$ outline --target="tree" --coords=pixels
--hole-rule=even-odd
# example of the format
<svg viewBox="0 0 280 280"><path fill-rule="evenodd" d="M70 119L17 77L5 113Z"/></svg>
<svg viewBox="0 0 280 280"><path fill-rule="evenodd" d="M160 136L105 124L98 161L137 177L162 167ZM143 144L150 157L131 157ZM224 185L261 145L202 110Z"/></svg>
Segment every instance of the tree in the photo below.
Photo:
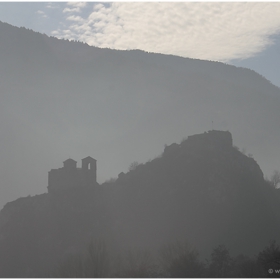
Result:
<svg viewBox="0 0 280 280"><path fill-rule="evenodd" d="M260 276L260 271L259 266L256 260L248 257L242 254L240 254L234 258L232 262L231 277L238 278L259 278Z"/></svg>
<svg viewBox="0 0 280 280"><path fill-rule="evenodd" d="M258 254L257 261L262 269L262 276L265 277L274 277L279 278L279 274L278 274L274 271L276 270L280 271L280 248L276 243L276 241L271 241L267 247Z"/></svg>
<svg viewBox="0 0 280 280"><path fill-rule="evenodd" d="M276 188L277 188L279 183L280 183L280 172L278 170L274 170L274 171L271 176L270 181L273 187Z"/></svg>
<svg viewBox="0 0 280 280"><path fill-rule="evenodd" d="M132 171L136 169L136 167L140 164L136 161L135 161L131 163L129 167L129 171Z"/></svg>
<svg viewBox="0 0 280 280"><path fill-rule="evenodd" d="M68 257L65 261L59 264L54 272L50 277L61 278L101 278L108 277L110 272L110 260L106 245L102 240L98 242L92 242L89 244L86 256L79 254L72 256Z"/></svg>
<svg viewBox="0 0 280 280"><path fill-rule="evenodd" d="M176 278L192 278L203 277L205 269L205 265L199 259L199 255L197 251L189 246L187 243L181 245L177 240L177 242L169 244L161 248L160 253L160 260L163 270L163 277Z"/></svg>
<svg viewBox="0 0 280 280"><path fill-rule="evenodd" d="M130 250L127 255L127 258L125 258L124 262L120 264L120 268L118 274L117 272L116 277L127 278L154 278L158 277L157 266L153 264L153 261L151 256L149 252L147 251L142 250L138 251L132 251Z"/></svg>
<svg viewBox="0 0 280 280"><path fill-rule="evenodd" d="M210 277L221 278L225 278L230 276L231 275L232 265L232 259L228 250L224 245L220 245L215 248L214 249L211 255L211 259L209 267L209 271Z"/></svg>
<svg viewBox="0 0 280 280"><path fill-rule="evenodd" d="M108 274L110 265L110 261L109 254L107 248L107 247L104 241L100 241L98 242L91 242L88 248L88 255L85 262L85 265L88 276L86 277L101 278L108 277Z"/></svg>

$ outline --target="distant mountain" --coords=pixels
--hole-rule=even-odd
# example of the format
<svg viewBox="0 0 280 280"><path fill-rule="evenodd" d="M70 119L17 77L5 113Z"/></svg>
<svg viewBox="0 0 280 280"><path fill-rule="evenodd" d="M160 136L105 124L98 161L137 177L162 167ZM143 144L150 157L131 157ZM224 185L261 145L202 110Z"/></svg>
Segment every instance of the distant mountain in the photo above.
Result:
<svg viewBox="0 0 280 280"><path fill-rule="evenodd" d="M75 158L82 158L89 154L98 160L97 181L101 183L126 169L132 161L144 162L158 154L164 145L180 141L186 135L194 134L211 129L229 130L235 135L235 144L255 156L265 174L269 175L275 169L279 169L280 150L279 149L280 89L253 71L220 63L145 52L137 50L123 51L96 48L82 43L58 39L0 22L0 118L1 140L0 159L1 195L0 206L21 196L40 194L46 191L46 172L71 155Z"/></svg>
<svg viewBox="0 0 280 280"><path fill-rule="evenodd" d="M0 277L47 277L55 267L69 256L84 251L91 240L104 240L112 250L124 252L130 249L140 248L156 252L161 245L176 240L182 241L186 240L200 251L204 257L209 255L212 249L221 243L228 247L232 254L244 253L250 255L256 254L271 240L280 241L280 190L272 187L263 177L263 173L255 160L239 151L233 144L231 132L211 130L210 132L190 136L179 144L174 143L165 147L162 155L144 164L132 164L130 172L120 173L117 180L89 188L81 186L72 187L63 191L22 198L6 204L0 213Z"/></svg>

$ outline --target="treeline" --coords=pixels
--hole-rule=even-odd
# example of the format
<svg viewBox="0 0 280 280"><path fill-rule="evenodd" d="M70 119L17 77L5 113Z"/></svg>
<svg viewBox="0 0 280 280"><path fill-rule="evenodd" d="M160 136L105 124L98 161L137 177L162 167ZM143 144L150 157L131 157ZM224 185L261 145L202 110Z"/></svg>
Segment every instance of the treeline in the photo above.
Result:
<svg viewBox="0 0 280 280"><path fill-rule="evenodd" d="M88 246L86 255L74 255L70 257L65 261L57 265L54 271L48 277L65 278L163 278L279 278L280 274L280 247L274 241L271 242L254 257L249 257L242 254L234 257L230 255L229 251L223 244L213 248L210 258L203 261L200 257L199 252L186 243L175 242L164 246L160 249L156 257L153 257L148 251L130 251L125 254L117 253L111 253L104 242L92 243Z"/></svg>

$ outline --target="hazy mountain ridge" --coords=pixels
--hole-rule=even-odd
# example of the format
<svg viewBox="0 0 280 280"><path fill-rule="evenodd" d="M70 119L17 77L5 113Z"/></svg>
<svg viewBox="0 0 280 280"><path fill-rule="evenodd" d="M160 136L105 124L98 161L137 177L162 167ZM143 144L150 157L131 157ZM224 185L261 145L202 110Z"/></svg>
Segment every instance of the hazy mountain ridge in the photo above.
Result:
<svg viewBox="0 0 280 280"><path fill-rule="evenodd" d="M0 154L3 159L1 164L3 188L7 194L1 196L2 204L15 199L17 192L21 196L44 193L46 181L45 172L69 156L69 150L75 159L90 154L98 160L98 177L99 183L115 176L129 166L132 161L144 162L159 153L162 146L181 140L187 133L192 134L211 129L231 130L235 137L236 144L252 153L266 175L278 168L280 154L278 147L280 136L278 130L280 90L254 71L220 63L145 52L137 50L123 51L101 49L77 42L71 42L40 34L24 28L17 28L5 23L0 23L0 88L2 100L0 110L3 149ZM14 176L13 170L18 170L18 176Z"/></svg>
<svg viewBox="0 0 280 280"><path fill-rule="evenodd" d="M263 90L262 83L257 81L267 80L259 74L252 70L244 68L238 68L234 66L212 61L207 61L153 53L148 53L140 50L120 51L93 47L83 43L65 40L61 40L23 28L17 28L5 23L1 23L1 54L5 54L0 59L6 58L9 63L12 61L8 60L11 53L20 55L14 59L24 60L31 65L35 62L40 65L40 60L45 61L41 66L48 67L52 67L51 63L59 64L64 62L67 63L76 63L85 66L90 66L92 62L101 61L106 57L113 60L112 65L121 58L123 62L122 66L129 64L145 63L155 67L167 67L173 70L182 71L186 74L190 73L201 74L206 74L211 76L216 79L232 81L242 86L248 85L248 75L255 81L251 83L252 87ZM276 93L279 89L271 83L271 88L276 87L275 91ZM30 44L34 44L35 48L30 48ZM48 59L55 54L55 57L51 60ZM216 71L211 71L214 66ZM35 56L34 61L31 60Z"/></svg>
<svg viewBox="0 0 280 280"><path fill-rule="evenodd" d="M264 180L262 171L255 160L245 155L232 145L232 138L229 132L210 131L206 133L192 136L180 143L166 146L162 155L144 164L134 165L130 172L120 174L116 182L109 182L93 188L77 188L57 194L45 194L18 199L5 205L0 214L0 266L1 277L45 277L50 270L67 256L84 250L90 241L102 238L115 250L125 251L130 248L138 248L154 250L171 240L187 240L199 249L202 254L207 255L217 244L225 244L233 254L242 253L253 255L265 246L272 239L279 240L279 205L280 195L279 190L273 188Z"/></svg>

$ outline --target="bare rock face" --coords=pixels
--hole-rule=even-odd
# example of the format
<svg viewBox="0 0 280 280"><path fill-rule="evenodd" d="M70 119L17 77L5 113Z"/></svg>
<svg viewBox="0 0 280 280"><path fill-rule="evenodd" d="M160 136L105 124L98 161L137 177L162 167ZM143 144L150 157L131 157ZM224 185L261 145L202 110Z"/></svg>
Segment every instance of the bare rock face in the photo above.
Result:
<svg viewBox="0 0 280 280"><path fill-rule="evenodd" d="M230 132L228 131L222 131L212 130L202 134L198 134L190 136L188 138L185 144L189 145L200 146L206 146L211 147L211 146L223 148L232 148L232 144L233 144L232 140L232 136Z"/></svg>

